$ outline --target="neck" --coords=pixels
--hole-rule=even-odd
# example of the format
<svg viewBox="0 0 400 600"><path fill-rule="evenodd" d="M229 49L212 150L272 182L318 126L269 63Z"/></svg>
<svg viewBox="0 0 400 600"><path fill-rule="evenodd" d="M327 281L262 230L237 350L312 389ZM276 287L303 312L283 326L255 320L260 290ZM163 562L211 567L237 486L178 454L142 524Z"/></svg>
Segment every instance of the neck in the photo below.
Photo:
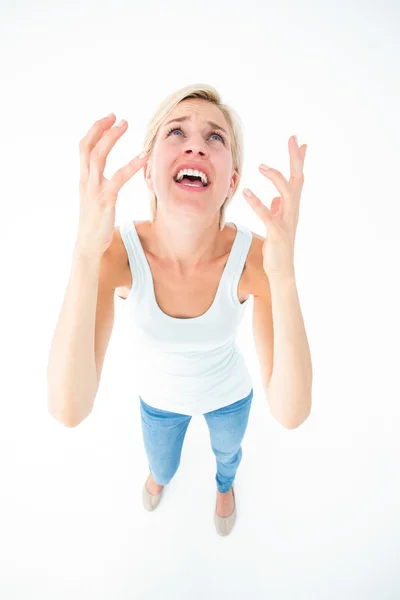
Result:
<svg viewBox="0 0 400 600"><path fill-rule="evenodd" d="M206 224L204 222L199 225L199 220L184 223L171 219L164 219L158 210L156 217L150 225L153 236L154 248L157 257L169 264L176 269L179 274L188 274L195 269L208 263L215 258L216 245L220 234L219 223L220 212L219 212L211 222Z"/></svg>

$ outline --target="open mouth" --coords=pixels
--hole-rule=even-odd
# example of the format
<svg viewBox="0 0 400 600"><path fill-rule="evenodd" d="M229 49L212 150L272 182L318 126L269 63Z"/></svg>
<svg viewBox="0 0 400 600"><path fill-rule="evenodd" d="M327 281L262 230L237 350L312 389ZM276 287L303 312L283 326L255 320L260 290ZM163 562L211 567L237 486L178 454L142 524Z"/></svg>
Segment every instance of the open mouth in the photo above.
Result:
<svg viewBox="0 0 400 600"><path fill-rule="evenodd" d="M203 191L209 187L211 183L204 184L201 177L197 176L185 175L179 182L176 177L173 178L175 182L178 186L187 190L194 191Z"/></svg>

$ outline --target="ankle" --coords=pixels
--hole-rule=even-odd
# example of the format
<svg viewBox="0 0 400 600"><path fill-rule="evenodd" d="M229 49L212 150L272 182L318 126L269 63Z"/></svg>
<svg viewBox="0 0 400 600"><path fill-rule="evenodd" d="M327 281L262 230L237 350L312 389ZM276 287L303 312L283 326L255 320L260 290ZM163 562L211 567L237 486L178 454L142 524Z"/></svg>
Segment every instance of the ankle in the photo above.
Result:
<svg viewBox="0 0 400 600"><path fill-rule="evenodd" d="M148 478L148 483L154 488L160 489L164 487L165 486L157 483L151 473Z"/></svg>

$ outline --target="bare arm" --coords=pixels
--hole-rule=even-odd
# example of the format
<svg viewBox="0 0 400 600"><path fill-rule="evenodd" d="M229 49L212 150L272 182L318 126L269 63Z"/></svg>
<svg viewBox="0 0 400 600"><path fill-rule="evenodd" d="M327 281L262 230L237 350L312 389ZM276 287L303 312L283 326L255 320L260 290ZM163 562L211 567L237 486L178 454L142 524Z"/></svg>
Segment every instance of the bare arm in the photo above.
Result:
<svg viewBox="0 0 400 600"><path fill-rule="evenodd" d="M120 188L145 164L149 154L142 153L115 172L109 181L103 174L107 157L111 149L127 129L126 120L112 127L116 117L113 113L107 117L96 121L79 143L80 159L80 180L79 184L80 206L78 232L74 248L70 277L50 349L47 371L48 395L48 410L60 422L69 427L76 426L90 414L97 393L104 357L111 334L114 320L114 292L120 283L119 278L120 273L112 243L115 238L115 210Z"/></svg>
<svg viewBox="0 0 400 600"><path fill-rule="evenodd" d="M99 374L96 365L95 341L96 319L96 311L100 287L104 296L104 292L107 286L107 300L113 302L114 292L111 285L107 280L107 264L109 260L108 251L102 256L87 254L76 245L74 250L70 278L50 349L47 372L48 390L48 410L60 422L69 427L75 426L90 414L98 390ZM106 341L103 332L102 337L105 344L101 358L100 371L113 323L113 305L112 308L112 319L107 319Z"/></svg>

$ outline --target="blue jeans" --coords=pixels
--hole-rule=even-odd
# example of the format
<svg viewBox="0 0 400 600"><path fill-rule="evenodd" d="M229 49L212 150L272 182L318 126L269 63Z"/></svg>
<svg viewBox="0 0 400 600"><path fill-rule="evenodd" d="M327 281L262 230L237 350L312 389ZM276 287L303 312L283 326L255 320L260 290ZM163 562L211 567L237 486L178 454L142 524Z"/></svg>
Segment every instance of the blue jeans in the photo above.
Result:
<svg viewBox="0 0 400 600"><path fill-rule="evenodd" d="M144 445L150 470L156 483L163 485L168 484L175 474L179 466L184 439L192 416L156 409L146 404L139 395ZM224 493L229 491L234 481L236 473L242 458L242 450L241 445L247 426L253 395L253 388L248 396L228 406L204 414L209 430L212 449L216 458L216 480L218 491Z"/></svg>

